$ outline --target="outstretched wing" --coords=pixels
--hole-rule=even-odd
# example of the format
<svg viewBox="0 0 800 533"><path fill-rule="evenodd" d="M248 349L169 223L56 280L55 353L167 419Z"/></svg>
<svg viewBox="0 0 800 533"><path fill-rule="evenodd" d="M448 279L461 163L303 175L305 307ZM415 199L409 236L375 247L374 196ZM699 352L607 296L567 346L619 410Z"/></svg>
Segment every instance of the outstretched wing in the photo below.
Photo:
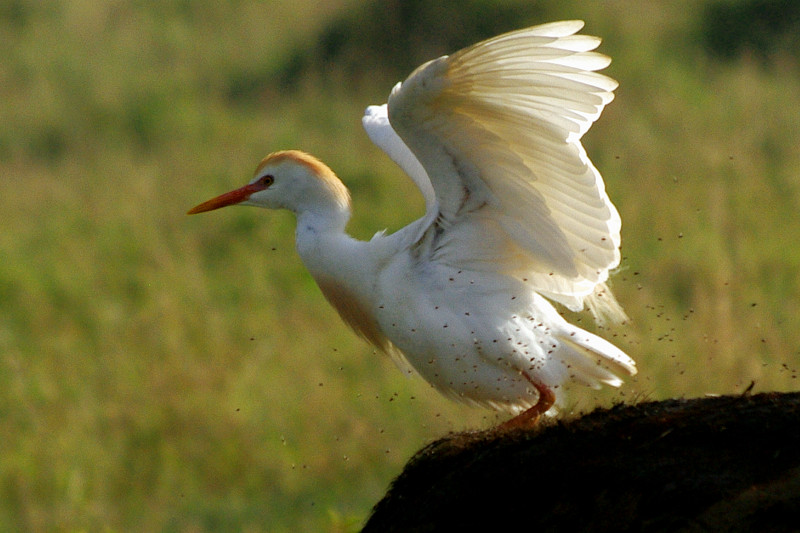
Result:
<svg viewBox="0 0 800 533"><path fill-rule="evenodd" d="M387 109L387 103L379 106L368 106L362 119L362 124L369 137L375 145L379 147L399 166L411 177L423 195L426 209L428 213L437 209L435 193L427 173L411 151L403 142L392 127L389 121Z"/></svg>
<svg viewBox="0 0 800 533"><path fill-rule="evenodd" d="M579 140L612 99L616 81L595 72L611 63L608 57L592 52L600 43L598 38L574 34L584 26L580 20L548 24L504 34L424 64L392 90L387 108L391 126L414 157L400 156L396 138L389 146L376 142L411 175L423 191L429 211L426 217L436 227L437 244L431 248L431 260L507 272L527 280L537 291L574 309L581 309L585 297L608 278L608 271L619 264L620 217L607 196L600 174L588 158ZM415 162L419 162L436 196L432 200Z"/></svg>

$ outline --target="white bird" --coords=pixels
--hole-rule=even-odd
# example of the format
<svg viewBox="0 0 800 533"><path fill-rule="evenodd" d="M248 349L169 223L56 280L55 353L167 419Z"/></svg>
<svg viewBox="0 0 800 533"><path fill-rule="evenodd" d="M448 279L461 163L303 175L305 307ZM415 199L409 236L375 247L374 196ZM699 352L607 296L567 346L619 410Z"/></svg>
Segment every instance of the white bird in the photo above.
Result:
<svg viewBox="0 0 800 533"><path fill-rule="evenodd" d="M329 167L308 154L293 150L272 153L258 165L253 179L243 187L196 206L190 215L234 204L292 210L297 217L296 250L328 301L357 333L406 368L411 367L441 392L454 399L517 414L513 424L530 423L563 400L562 384L571 381L598 388L602 384L621 386L619 375L636 374L635 362L611 343L568 323L545 297L578 312L586 303L598 318L624 319L624 314L605 284L610 270L620 264L620 217L607 195L600 175L579 141L612 98L617 82L595 71L606 67L611 59L594 51L601 39L576 34L584 25L580 20L546 24L501 35L424 64L391 91L387 105L368 107L362 121L370 138L413 179L425 198L426 215L393 234L378 233L369 241L356 240L344 232L351 213L349 192Z"/></svg>

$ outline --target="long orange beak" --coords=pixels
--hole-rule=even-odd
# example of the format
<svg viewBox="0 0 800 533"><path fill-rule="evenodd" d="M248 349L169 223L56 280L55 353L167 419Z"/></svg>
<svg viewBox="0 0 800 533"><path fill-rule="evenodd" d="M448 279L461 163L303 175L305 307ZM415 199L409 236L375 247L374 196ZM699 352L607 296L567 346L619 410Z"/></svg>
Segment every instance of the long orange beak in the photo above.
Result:
<svg viewBox="0 0 800 533"><path fill-rule="evenodd" d="M218 209L223 207L240 203L248 199L254 193L266 188L256 183L246 185L240 188L221 195L202 203L191 209L186 213L190 215Z"/></svg>

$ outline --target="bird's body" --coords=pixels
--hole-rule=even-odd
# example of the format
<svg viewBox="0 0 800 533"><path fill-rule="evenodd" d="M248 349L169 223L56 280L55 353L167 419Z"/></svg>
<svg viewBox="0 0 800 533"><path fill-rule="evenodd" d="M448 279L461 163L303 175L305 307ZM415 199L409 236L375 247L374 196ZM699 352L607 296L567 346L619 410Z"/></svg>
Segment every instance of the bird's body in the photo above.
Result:
<svg viewBox="0 0 800 533"><path fill-rule="evenodd" d="M635 374L635 362L609 342L567 323L545 297L577 310L594 301L610 315L624 316L605 285L609 270L619 265L620 218L605 193L602 180L578 141L613 96L614 81L593 71L608 65L607 57L591 52L600 40L574 34L583 24L575 21L544 25L504 35L425 64L393 90L387 105L369 107L362 121L370 137L414 179L425 197L426 215L394 234L379 233L369 241L359 241L344 233L350 214L349 192L329 168L308 154L293 150L274 153L263 160L250 184L195 207L190 214L237 203L292 210L297 215L296 250L329 302L358 334L405 366L413 368L442 393L457 399L510 412L528 410L535 416L550 408L564 382L573 381L592 386L622 384L616 374Z"/></svg>

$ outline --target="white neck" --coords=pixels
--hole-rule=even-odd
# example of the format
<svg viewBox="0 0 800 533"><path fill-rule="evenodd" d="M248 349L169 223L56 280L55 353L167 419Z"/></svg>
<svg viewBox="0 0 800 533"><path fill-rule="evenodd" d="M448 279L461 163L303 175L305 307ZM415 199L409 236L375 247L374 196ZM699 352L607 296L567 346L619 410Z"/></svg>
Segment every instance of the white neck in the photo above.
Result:
<svg viewBox="0 0 800 533"><path fill-rule="evenodd" d="M325 263L337 263L342 259L336 256L345 255L344 243L354 240L344 231L350 215L349 210L307 210L297 214L296 241L296 248L306 267L313 273L321 268L325 269Z"/></svg>
<svg viewBox="0 0 800 533"><path fill-rule="evenodd" d="M350 210L333 205L321 210L319 206L312 210L310 209L300 211L296 215L297 222L296 235L298 242L302 239L314 236L337 234L344 234L346 226L350 217Z"/></svg>

